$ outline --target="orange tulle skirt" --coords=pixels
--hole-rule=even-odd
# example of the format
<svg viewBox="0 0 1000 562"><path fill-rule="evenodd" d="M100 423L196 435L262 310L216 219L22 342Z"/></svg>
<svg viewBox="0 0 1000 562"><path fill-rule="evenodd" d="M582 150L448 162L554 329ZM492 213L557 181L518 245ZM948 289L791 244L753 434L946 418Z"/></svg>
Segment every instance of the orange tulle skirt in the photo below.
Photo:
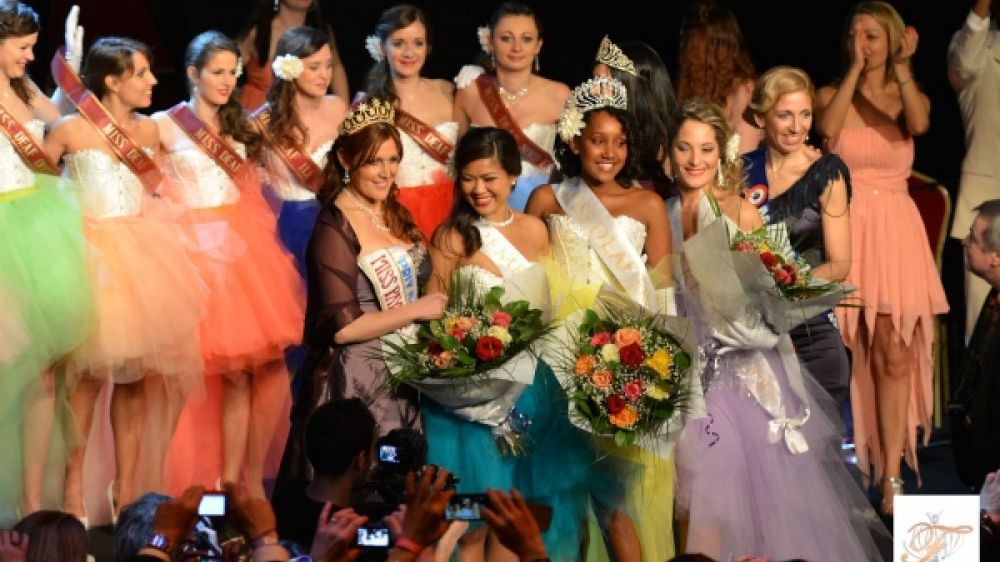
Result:
<svg viewBox="0 0 1000 562"><path fill-rule="evenodd" d="M435 182L428 185L412 187L401 187L397 194L398 201L409 210L415 222L425 237L429 241L437 227L447 219L452 209L454 196L454 182L443 171L435 176Z"/></svg>
<svg viewBox="0 0 1000 562"><path fill-rule="evenodd" d="M206 311L207 293L190 254L181 241L185 238L179 226L143 216L102 219L85 219L86 253L96 314L96 326L87 340L70 354L66 367L70 386L81 377L98 378L120 384L135 383L152 374L157 374L187 393L199 386L202 379L203 365L197 329Z"/></svg>

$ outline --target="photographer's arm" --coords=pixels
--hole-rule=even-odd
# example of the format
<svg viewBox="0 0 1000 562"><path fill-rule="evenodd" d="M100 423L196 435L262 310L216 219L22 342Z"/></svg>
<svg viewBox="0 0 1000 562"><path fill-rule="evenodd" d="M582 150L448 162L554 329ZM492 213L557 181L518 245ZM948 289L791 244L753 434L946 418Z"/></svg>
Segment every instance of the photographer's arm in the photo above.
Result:
<svg viewBox="0 0 1000 562"><path fill-rule="evenodd" d="M169 562L174 550L179 544L192 530L196 521L198 507L205 490L200 486L192 486L187 489L178 497L167 500L157 506L152 528L153 536L150 541L138 554L138 560L161 560Z"/></svg>
<svg viewBox="0 0 1000 562"><path fill-rule="evenodd" d="M253 550L253 562L288 562L289 554L279 543L276 528L276 520L272 507L266 499L253 497L247 492L245 486L231 482L225 482L224 487L230 501L230 507L227 518L243 535L249 542Z"/></svg>
<svg viewBox="0 0 1000 562"><path fill-rule="evenodd" d="M350 562L356 559L361 553L361 549L354 546L354 541L359 528L367 522L367 518L356 514L352 509L344 509L336 512L331 518L332 504L328 502L324 506L319 518L316 534L310 550L310 556L313 562Z"/></svg>
<svg viewBox="0 0 1000 562"><path fill-rule="evenodd" d="M483 508L483 517L502 544L515 553L521 562L538 561L547 560L547 554L539 527L524 498L517 489L512 489L511 496L499 490L487 490L489 506Z"/></svg>
<svg viewBox="0 0 1000 562"><path fill-rule="evenodd" d="M407 506L402 525L402 532L390 553L390 559L396 562L412 562L418 559L425 548L439 539L448 528L448 523L444 518L444 513L455 490L446 487L450 474L447 470L435 467L429 467L418 482L413 472L407 475Z"/></svg>

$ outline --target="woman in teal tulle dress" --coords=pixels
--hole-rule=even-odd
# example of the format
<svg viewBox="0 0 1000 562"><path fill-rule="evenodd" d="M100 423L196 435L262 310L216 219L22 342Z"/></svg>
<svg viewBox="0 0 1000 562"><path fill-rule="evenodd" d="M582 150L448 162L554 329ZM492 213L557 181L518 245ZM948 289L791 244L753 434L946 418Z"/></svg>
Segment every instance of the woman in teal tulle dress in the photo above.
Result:
<svg viewBox="0 0 1000 562"><path fill-rule="evenodd" d="M516 486L529 501L553 507L553 520L544 535L550 560L577 560L585 497L584 477L591 454L583 435L569 424L564 394L547 364L538 361L532 384L515 389L521 392L504 422L497 428L465 419L426 399L422 404L424 426L428 439L428 461L448 468L460 478L457 488L459 493L482 493L488 488L508 489ZM547 232L542 221L512 210L506 203L521 167L515 138L499 128L474 128L461 139L456 150L456 204L449 219L435 232L430 253L435 272L427 286L428 291L445 291L455 272L481 289L519 282L541 257L549 253ZM486 527L478 526L462 540L463 553L476 558L515 559L495 540L486 545ZM497 443L498 436L518 435L528 446L528 453L517 456L502 453ZM548 298L547 286L515 287L525 293L537 292ZM545 284L540 275L523 284ZM535 309L548 304L531 302Z"/></svg>

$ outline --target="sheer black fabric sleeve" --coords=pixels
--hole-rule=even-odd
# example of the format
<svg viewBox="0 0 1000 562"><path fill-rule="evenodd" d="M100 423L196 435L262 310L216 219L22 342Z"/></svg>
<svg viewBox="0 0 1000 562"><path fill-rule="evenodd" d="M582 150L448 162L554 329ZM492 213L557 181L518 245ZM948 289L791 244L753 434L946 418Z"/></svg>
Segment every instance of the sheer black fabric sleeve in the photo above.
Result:
<svg viewBox="0 0 1000 562"><path fill-rule="evenodd" d="M360 245L354 232L343 213L330 202L325 205L317 220L312 237L307 248L306 258L308 285L308 296L306 316L305 341L310 347L321 349L332 345L334 335L363 314L357 296L357 287L360 270L357 264L357 258L360 252Z"/></svg>
<svg viewBox="0 0 1000 562"><path fill-rule="evenodd" d="M793 216L799 216L805 208L819 208L820 198L832 181L843 179L846 185L849 200L852 194L850 171L846 165L839 156L832 154L823 154L791 188L781 195L771 200L769 205L771 214L778 217Z"/></svg>

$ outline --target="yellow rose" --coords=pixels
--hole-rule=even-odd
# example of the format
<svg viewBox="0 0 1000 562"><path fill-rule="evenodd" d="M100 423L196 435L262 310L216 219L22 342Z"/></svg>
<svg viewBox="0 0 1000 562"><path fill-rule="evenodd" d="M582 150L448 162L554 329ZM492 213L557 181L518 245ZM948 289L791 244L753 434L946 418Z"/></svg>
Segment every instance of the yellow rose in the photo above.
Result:
<svg viewBox="0 0 1000 562"><path fill-rule="evenodd" d="M493 326L488 329L487 334L500 340L504 346L508 345L512 340L512 338L507 329L500 326Z"/></svg>
<svg viewBox="0 0 1000 562"><path fill-rule="evenodd" d="M667 378L669 373L669 369L672 363L672 358L669 352L665 349L659 349L645 361L645 365L648 366L658 373L661 379Z"/></svg>
<svg viewBox="0 0 1000 562"><path fill-rule="evenodd" d="M591 376L591 382L599 389L604 390L611 387L612 379L612 373L607 370L600 370L594 372Z"/></svg>
<svg viewBox="0 0 1000 562"><path fill-rule="evenodd" d="M651 384L646 387L645 394L649 397L655 400L664 400L670 397L670 393L658 384Z"/></svg>
<svg viewBox="0 0 1000 562"><path fill-rule="evenodd" d="M767 252L771 252L771 250L768 244L763 244L758 248L759 253Z"/></svg>
<svg viewBox="0 0 1000 562"><path fill-rule="evenodd" d="M630 407L627 406L617 414L610 415L609 418L610 422L617 427L624 429L629 429L638 421L639 417L637 412Z"/></svg>
<svg viewBox="0 0 1000 562"><path fill-rule="evenodd" d="M584 354L577 359L574 370L575 374L580 375L588 375L593 371L595 364L595 360L594 355Z"/></svg>
<svg viewBox="0 0 1000 562"><path fill-rule="evenodd" d="M601 357L606 363L616 363L620 361L619 350L615 344L608 343L602 346L600 351Z"/></svg>
<svg viewBox="0 0 1000 562"><path fill-rule="evenodd" d="M641 343L641 334L639 330L634 328L621 328L614 333L614 342L620 347L624 347L633 343Z"/></svg>
<svg viewBox="0 0 1000 562"><path fill-rule="evenodd" d="M453 316L449 316L444 319L443 323L444 331L449 332L456 328L458 324L458 317Z"/></svg>

